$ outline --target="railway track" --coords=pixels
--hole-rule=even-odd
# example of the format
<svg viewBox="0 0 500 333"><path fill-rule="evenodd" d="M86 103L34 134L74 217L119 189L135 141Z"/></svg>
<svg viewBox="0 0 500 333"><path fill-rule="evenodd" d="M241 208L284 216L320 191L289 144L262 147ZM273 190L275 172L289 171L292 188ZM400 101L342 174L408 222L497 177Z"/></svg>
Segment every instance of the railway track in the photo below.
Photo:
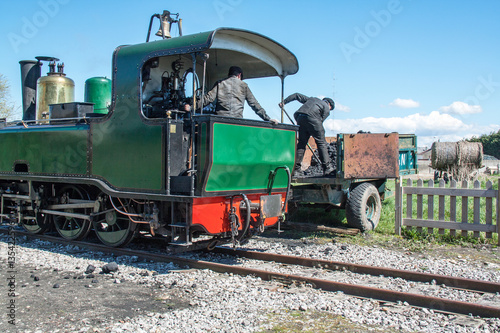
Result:
<svg viewBox="0 0 500 333"><path fill-rule="evenodd" d="M412 306L432 309L436 311L486 317L500 318L500 308L479 304L417 294L384 289L355 284L344 283L311 277L288 274L214 262L124 248L113 248L101 244L76 241L70 241L57 237L45 235L35 235L23 231L13 230L15 236L24 236L66 245L72 245L96 251L118 255L135 256L145 260L151 260L159 262L170 262L180 266L201 269L208 269L222 273L231 273L241 275L252 275L267 281L272 281L307 284L314 288L326 291L341 292L353 296L391 302L405 302ZM494 293L500 291L500 283L482 281L399 270L323 260L241 250L218 247L215 251L222 254L228 254L257 260L309 267L319 267L330 270L347 270L356 273L397 277L412 281L429 282L433 280L437 283L456 288L474 292L485 292ZM0 232L5 234L10 233L8 229L0 228Z"/></svg>

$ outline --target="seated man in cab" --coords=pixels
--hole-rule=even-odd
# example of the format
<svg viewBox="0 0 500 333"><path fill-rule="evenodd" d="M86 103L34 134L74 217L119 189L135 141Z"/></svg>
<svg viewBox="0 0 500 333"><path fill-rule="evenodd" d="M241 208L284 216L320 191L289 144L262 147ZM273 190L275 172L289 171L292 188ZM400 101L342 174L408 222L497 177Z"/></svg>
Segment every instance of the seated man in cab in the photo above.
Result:
<svg viewBox="0 0 500 333"><path fill-rule="evenodd" d="M215 112L216 115L230 117L243 118L244 101L246 101L248 104L257 115L265 121L269 121L274 125L279 124L278 120L270 118L262 107L255 98L247 84L243 80L243 72L241 68L237 66L231 66L228 73L228 78L218 81L210 91L204 96L203 101L204 106L216 101Z"/></svg>

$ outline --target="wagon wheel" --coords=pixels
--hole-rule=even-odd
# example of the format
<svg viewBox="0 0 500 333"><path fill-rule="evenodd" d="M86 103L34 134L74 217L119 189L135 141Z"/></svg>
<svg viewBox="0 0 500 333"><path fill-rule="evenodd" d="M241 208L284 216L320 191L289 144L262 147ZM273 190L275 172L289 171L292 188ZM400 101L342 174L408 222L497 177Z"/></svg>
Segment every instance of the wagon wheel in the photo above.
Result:
<svg viewBox="0 0 500 333"><path fill-rule="evenodd" d="M47 214L37 213L34 219L22 220L21 223L22 227L28 232L34 234L41 234L45 232L50 228L52 220L50 215Z"/></svg>
<svg viewBox="0 0 500 333"><path fill-rule="evenodd" d="M135 237L137 224L130 221L130 219L126 216L117 212L111 205L109 197L105 196L101 201L101 208L99 214L92 222L94 230L97 236L102 243L109 246L116 247L125 246Z"/></svg>
<svg viewBox="0 0 500 333"><path fill-rule="evenodd" d="M81 240L87 235L90 230L91 225L90 220L73 217L62 216L54 215L54 225L57 231L63 238L71 240ZM58 193L58 197L62 202L66 202L68 199L87 200L89 199L88 194L77 187L72 185L69 185L62 188ZM66 209L63 212L89 215L93 211L88 208L72 208Z"/></svg>
<svg viewBox="0 0 500 333"><path fill-rule="evenodd" d="M362 231L374 230L379 222L381 213L381 201L379 193L376 187L369 183L362 183L351 191L346 204L346 216L348 224L353 227L358 228Z"/></svg>

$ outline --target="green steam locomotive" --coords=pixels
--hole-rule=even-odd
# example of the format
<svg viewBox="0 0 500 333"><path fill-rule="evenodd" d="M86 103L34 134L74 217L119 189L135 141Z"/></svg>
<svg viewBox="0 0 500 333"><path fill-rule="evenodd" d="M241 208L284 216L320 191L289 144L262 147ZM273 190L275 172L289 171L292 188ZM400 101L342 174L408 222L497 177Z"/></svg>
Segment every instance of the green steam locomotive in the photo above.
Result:
<svg viewBox="0 0 500 333"><path fill-rule="evenodd" d="M156 16L161 20L160 40L148 42L115 48L112 61L112 80L94 79L96 86L88 88L89 99L80 103L71 100L72 81L65 76L61 63L56 67L57 58L37 57L37 61L21 61L23 84L23 120L14 122L0 121L0 216L3 223L16 221L28 231L36 234L55 229L63 237L70 240L82 240L92 229L101 242L110 246L123 246L137 236L163 238L177 250L209 248L222 243L237 242L280 222L285 211L290 184L290 172L294 164L297 127L247 119L216 116L211 113L210 106L202 108L198 99L216 82L225 77L230 66L236 64L243 68L246 78L276 77L284 78L298 71L297 59L289 50L269 38L253 32L228 28L172 38L168 34L171 15L151 16L151 24ZM50 70L47 76L41 76L41 65L48 60ZM194 106L188 112L186 104Z"/></svg>

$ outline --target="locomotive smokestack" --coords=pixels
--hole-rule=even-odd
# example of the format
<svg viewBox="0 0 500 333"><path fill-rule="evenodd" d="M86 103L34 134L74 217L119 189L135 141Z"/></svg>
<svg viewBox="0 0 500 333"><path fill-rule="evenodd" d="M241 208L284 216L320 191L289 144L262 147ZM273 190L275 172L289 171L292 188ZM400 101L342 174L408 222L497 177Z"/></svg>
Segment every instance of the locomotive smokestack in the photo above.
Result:
<svg viewBox="0 0 500 333"><path fill-rule="evenodd" d="M40 76L41 78L41 65L40 61L30 60L19 61L21 68L22 91L23 101L23 120L27 121L36 119L36 91L37 81Z"/></svg>

